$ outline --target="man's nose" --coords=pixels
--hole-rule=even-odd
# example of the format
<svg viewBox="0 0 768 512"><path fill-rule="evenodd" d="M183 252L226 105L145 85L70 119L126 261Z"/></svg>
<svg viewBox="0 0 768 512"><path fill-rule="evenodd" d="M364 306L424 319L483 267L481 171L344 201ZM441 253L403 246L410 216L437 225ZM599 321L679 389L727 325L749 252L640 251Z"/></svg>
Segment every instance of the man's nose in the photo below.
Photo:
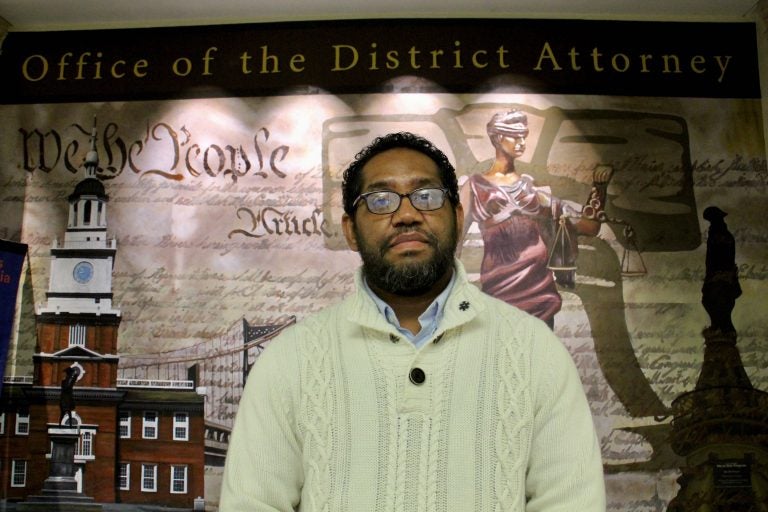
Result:
<svg viewBox="0 0 768 512"><path fill-rule="evenodd" d="M422 214L412 205L409 196L401 197L401 201L399 207L392 215L392 224L396 226L399 225L408 225L420 222Z"/></svg>

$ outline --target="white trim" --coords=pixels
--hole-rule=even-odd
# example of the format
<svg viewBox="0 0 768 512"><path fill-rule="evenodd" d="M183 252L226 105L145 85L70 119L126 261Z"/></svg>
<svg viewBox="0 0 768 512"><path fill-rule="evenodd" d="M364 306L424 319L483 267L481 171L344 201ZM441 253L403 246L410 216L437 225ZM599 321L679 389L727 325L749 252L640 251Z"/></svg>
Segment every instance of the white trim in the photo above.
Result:
<svg viewBox="0 0 768 512"><path fill-rule="evenodd" d="M33 376L21 375L23 376L6 376L2 379L4 384L33 384Z"/></svg>
<svg viewBox="0 0 768 512"><path fill-rule="evenodd" d="M16 413L15 432L16 435L28 436L30 432L30 413L27 411L26 413L18 412ZM20 425L25 425L25 431L20 431ZM27 418L22 422L22 417Z"/></svg>
<svg viewBox="0 0 768 512"><path fill-rule="evenodd" d="M142 418L142 439L158 439L159 423L159 413L156 411L144 411ZM148 420L147 415L153 414L155 418L154 421ZM148 430L150 433L148 436Z"/></svg>
<svg viewBox="0 0 768 512"><path fill-rule="evenodd" d="M189 413L183 412L175 412L173 415L173 441L189 441L190 420ZM184 421L177 421L177 417L182 416L184 417ZM177 431L181 431L183 428L183 435L177 435Z"/></svg>
<svg viewBox="0 0 768 512"><path fill-rule="evenodd" d="M96 440L95 442L96 429L81 429L76 447L75 458L81 460L95 460L95 448ZM86 448L88 449L86 453Z"/></svg>
<svg viewBox="0 0 768 512"><path fill-rule="evenodd" d="M87 326L83 324L74 324L69 326L69 341L68 346L71 347L75 346L80 347L86 347L87 330Z"/></svg>
<svg viewBox="0 0 768 512"><path fill-rule="evenodd" d="M26 481L28 465L27 460L23 459L12 459L12 466L10 476L10 485L17 488L26 487ZM18 471L17 464L23 466L23 472L19 472L19 476L21 476L23 481L20 483L16 483L17 469Z"/></svg>
<svg viewBox="0 0 768 512"><path fill-rule="evenodd" d="M130 490L130 463L126 462L120 462L118 468L119 473L118 476L118 486L119 490L124 491ZM123 474L123 469L125 470L125 474Z"/></svg>
<svg viewBox="0 0 768 512"><path fill-rule="evenodd" d="M170 478L170 494L187 494L188 490L188 465L171 465ZM183 490L174 490L174 484L176 480L183 484ZM176 478L176 473L177 469L183 471L183 475L182 478Z"/></svg>
<svg viewBox="0 0 768 512"><path fill-rule="evenodd" d="M157 492L157 480L158 468L157 464L142 464L141 468L141 488L142 492ZM151 479L152 487L145 486L147 479ZM147 475L147 470L151 470L151 475Z"/></svg>
<svg viewBox="0 0 768 512"><path fill-rule="evenodd" d="M119 410L119 416L118 433L120 439L131 439L131 426L132 418L131 411L127 410ZM126 434L124 436L122 430L124 426L126 430Z"/></svg>
<svg viewBox="0 0 768 512"><path fill-rule="evenodd" d="M133 379L117 378L117 387L126 387L155 388L164 389L168 388L177 389L194 389L194 381L190 380L170 380L148 379Z"/></svg>

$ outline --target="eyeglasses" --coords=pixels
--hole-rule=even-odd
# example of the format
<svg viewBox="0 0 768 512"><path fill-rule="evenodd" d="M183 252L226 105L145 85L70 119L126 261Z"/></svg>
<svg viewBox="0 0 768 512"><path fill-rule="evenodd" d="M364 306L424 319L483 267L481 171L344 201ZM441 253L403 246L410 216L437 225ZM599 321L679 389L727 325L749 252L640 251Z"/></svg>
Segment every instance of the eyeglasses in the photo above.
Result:
<svg viewBox="0 0 768 512"><path fill-rule="evenodd" d="M400 194L396 192L385 190L368 192L359 195L352 205L354 210L362 200L364 201L370 213L382 215L394 213L399 209L403 197L408 197L413 207L420 211L431 211L439 209L443 206L447 192L446 188L421 188L405 194Z"/></svg>

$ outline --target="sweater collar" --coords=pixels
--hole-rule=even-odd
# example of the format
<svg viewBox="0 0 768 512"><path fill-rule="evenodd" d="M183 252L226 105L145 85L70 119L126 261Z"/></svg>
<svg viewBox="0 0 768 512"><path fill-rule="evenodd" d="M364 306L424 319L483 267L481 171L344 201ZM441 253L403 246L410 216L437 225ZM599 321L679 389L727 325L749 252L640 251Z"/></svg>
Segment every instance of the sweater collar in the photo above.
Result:
<svg viewBox="0 0 768 512"><path fill-rule="evenodd" d="M459 326L473 319L484 307L481 297L482 292L474 285L469 282L463 264L455 258L454 267L456 274L454 286L445 302L443 317L439 324L435 334L439 335L448 330ZM358 268L355 275L356 292L351 298L352 306L348 320L359 325L379 331L397 335L397 329L389 323L364 288L362 269Z"/></svg>

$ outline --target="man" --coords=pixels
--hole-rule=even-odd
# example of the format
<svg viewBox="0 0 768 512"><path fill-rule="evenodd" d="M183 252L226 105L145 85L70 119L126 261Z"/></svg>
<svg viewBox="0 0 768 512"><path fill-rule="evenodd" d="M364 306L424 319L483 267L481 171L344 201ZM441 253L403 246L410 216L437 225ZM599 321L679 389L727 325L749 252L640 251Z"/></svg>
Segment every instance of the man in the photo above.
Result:
<svg viewBox="0 0 768 512"><path fill-rule="evenodd" d="M600 452L586 399L569 354L542 321L487 295L469 283L461 263L453 258L463 221L455 172L445 156L427 140L405 132L379 138L358 154L343 176L343 225L346 240L364 262L356 277L356 294L286 330L259 358L250 373L230 441L220 503L221 512L248 511L475 511L605 511L605 501Z"/></svg>

